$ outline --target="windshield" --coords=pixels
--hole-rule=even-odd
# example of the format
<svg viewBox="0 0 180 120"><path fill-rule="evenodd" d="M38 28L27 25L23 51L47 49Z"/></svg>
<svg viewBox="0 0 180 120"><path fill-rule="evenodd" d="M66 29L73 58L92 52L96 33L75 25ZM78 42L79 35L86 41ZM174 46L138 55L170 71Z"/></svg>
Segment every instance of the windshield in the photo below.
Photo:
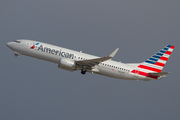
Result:
<svg viewBox="0 0 180 120"><path fill-rule="evenodd" d="M22 42L20 40L15 40L14 42L18 43Z"/></svg>

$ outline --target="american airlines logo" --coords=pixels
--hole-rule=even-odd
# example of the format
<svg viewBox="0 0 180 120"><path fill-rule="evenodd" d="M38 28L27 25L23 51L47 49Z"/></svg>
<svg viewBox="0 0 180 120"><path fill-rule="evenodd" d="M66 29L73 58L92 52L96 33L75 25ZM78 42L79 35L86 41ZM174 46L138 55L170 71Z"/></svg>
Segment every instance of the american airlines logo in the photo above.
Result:
<svg viewBox="0 0 180 120"><path fill-rule="evenodd" d="M41 45L38 47L35 46L40 44L38 43L37 43L30 48L33 49L44 52L51 54L56 55L67 58L73 59L74 58L74 54L69 53L64 51L60 49L61 50L57 50L47 47L43 47L45 46Z"/></svg>
<svg viewBox="0 0 180 120"><path fill-rule="evenodd" d="M34 49L35 47L35 45L39 45L39 43L37 43L30 48L30 49Z"/></svg>

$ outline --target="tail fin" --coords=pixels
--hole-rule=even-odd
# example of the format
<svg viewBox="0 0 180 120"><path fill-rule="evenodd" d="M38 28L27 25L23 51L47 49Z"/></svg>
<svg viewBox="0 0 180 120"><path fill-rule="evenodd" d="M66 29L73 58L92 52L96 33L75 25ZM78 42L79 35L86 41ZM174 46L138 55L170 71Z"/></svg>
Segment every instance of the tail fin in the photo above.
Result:
<svg viewBox="0 0 180 120"><path fill-rule="evenodd" d="M136 70L130 71L133 73L137 73L138 70L138 74L149 77L149 75L147 74L152 73L161 73L161 72L170 56L175 46L171 45L168 45L162 49L158 52L145 61L145 62L139 64L141 65L137 66Z"/></svg>
<svg viewBox="0 0 180 120"><path fill-rule="evenodd" d="M138 67L138 69L144 71L145 73L145 71L149 73L155 72L156 73L160 73L165 65L171 54L174 48L175 47L171 45L167 45L166 47L162 49L158 52L145 61L146 62L141 63Z"/></svg>

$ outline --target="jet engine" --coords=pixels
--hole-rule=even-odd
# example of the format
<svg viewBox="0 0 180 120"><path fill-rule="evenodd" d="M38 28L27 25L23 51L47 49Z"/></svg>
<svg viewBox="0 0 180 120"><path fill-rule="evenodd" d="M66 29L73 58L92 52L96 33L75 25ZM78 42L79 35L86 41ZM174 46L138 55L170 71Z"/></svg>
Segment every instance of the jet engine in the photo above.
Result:
<svg viewBox="0 0 180 120"><path fill-rule="evenodd" d="M63 59L60 59L58 67L59 68L70 71L73 71L75 67L76 64L74 60L70 60L65 58L61 58Z"/></svg>

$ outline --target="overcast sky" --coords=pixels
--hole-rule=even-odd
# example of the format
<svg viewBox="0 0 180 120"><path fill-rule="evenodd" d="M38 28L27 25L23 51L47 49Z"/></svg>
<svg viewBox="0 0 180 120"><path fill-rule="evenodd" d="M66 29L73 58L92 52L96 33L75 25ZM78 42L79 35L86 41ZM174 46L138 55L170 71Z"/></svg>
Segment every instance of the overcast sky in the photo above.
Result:
<svg viewBox="0 0 180 120"><path fill-rule="evenodd" d="M86 0L13 0L1 0L0 5L0 38L1 42L0 46L1 50L0 73L0 120L7 120L65 120L130 120L134 119L141 120L176 120L180 119L180 81L179 76L180 62L180 13L180 0ZM6 45L7 42L22 38L36 40L80 51L102 57L108 55L118 47L119 51L113 59L119 61L130 63L142 62L161 49L165 46L169 44L175 45L175 49L162 72L170 72L170 74L160 80L147 82L141 81L131 81L111 78L89 73L81 76L80 71L71 72L58 69L57 64L52 63L25 56L15 57L13 52Z"/></svg>

